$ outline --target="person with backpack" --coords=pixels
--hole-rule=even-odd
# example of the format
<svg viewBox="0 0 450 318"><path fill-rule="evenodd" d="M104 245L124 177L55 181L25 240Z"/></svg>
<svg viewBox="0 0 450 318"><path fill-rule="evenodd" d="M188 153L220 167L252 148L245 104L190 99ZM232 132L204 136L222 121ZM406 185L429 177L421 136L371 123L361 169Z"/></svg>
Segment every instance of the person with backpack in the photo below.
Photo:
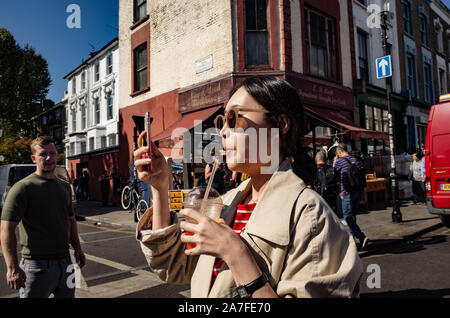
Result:
<svg viewBox="0 0 450 318"><path fill-rule="evenodd" d="M334 168L330 165L326 163L327 159L327 154L323 151L319 151L316 155L315 159L317 168L317 172L315 180L314 185L315 190L322 196L335 213L337 213L336 207L336 203L338 194L338 186L336 174Z"/></svg>
<svg viewBox="0 0 450 318"><path fill-rule="evenodd" d="M342 213L353 237L358 238L360 250L365 250L368 244L369 240L356 223L356 210L361 197L361 191L365 186L365 173L361 164L353 157L348 154L346 144L342 143L337 146L333 167L339 174L340 191L339 196L342 202Z"/></svg>

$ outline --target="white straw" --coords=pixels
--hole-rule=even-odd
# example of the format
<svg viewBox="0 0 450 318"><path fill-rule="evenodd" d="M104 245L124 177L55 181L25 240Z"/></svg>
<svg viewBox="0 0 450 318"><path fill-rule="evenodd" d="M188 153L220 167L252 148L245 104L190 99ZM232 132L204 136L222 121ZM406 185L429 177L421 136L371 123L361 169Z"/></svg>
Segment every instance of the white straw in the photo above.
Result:
<svg viewBox="0 0 450 318"><path fill-rule="evenodd" d="M202 202L200 210L200 213L203 214L206 207L207 202L210 191L216 170L217 170L219 162L217 158L215 158L211 176L210 177L208 181L207 187Z"/></svg>

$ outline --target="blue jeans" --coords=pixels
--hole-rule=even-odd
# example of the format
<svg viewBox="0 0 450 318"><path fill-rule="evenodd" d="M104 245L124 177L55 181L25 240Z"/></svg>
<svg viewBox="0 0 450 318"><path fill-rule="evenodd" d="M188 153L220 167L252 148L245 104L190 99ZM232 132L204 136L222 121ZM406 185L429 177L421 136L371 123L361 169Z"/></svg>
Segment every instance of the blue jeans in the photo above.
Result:
<svg viewBox="0 0 450 318"><path fill-rule="evenodd" d="M22 259L19 265L26 274L25 288L21 288L19 292L20 298L49 298L52 293L55 298L74 298L75 290L75 284L72 283L72 276L74 276L74 268L69 257L62 259Z"/></svg>
<svg viewBox="0 0 450 318"><path fill-rule="evenodd" d="M361 192L360 188L355 190L349 190L348 193L342 196L342 209L343 217L347 224L353 237L355 237L362 241L366 237L359 227L356 222L356 210L358 206L359 202L361 198Z"/></svg>

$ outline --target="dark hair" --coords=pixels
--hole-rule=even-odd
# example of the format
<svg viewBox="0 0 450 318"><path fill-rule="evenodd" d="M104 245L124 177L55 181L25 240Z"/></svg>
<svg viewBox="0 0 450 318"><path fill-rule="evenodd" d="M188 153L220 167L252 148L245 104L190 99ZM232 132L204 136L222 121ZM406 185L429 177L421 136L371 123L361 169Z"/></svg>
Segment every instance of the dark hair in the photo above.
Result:
<svg viewBox="0 0 450 318"><path fill-rule="evenodd" d="M292 166L294 171L304 182L308 184L312 182L316 167L313 158L306 154L311 150L303 145L303 137L306 133L304 118L303 104L297 91L290 83L283 79L272 76L249 77L231 91L231 95L235 93L240 87L244 87L249 94L262 106L271 113L265 115L269 122L276 128L280 128L280 115L284 114L289 118L290 124L290 128L287 133L280 135L281 145L281 153L284 158L290 157L293 159Z"/></svg>

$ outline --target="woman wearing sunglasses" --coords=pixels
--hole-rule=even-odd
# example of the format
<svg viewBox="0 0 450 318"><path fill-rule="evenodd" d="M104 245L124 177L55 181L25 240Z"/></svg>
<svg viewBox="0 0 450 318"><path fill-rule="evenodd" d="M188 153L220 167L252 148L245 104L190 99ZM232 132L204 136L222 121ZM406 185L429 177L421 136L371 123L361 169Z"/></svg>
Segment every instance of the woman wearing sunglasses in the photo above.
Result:
<svg viewBox="0 0 450 318"><path fill-rule="evenodd" d="M353 297L359 295L359 280L363 271L355 243L346 229L319 195L304 184L312 178L315 165L302 146L302 138L305 133L303 125L303 108L296 90L287 81L273 77L259 77L247 79L234 90L223 115L215 119L220 132L228 166L231 170L248 174L251 178L221 197L225 205L221 214L222 222L216 222L194 210L188 209L181 210L180 214L196 220L197 224L182 222L178 224L176 215L168 211L168 168L163 156L156 147L152 145L153 156L152 161L153 172L149 173L144 167L151 161L140 157L148 149L142 148L135 151L136 165L141 179L153 186L153 205L142 218L137 229L137 238L151 268L166 282L182 284L191 283L191 297ZM271 160L277 162L276 169L266 169L272 164L262 159L266 153L271 155ZM196 248L186 249L186 243L194 243ZM184 235L183 231L193 232L192 236ZM255 161L254 152L255 148L258 154ZM266 148L261 142L266 141Z"/></svg>

